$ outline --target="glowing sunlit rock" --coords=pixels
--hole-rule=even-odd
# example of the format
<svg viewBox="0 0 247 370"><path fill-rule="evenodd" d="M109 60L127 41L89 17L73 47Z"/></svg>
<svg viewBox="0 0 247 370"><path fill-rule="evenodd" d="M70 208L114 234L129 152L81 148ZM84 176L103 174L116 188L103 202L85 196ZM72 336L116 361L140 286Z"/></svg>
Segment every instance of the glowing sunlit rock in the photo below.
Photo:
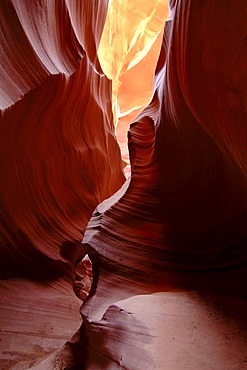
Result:
<svg viewBox="0 0 247 370"><path fill-rule="evenodd" d="M139 0L131 1L122 0L110 2L105 24L98 50L98 56L105 75L113 81L113 111L120 109L121 112L127 113L145 106L150 100L153 93L153 78L155 66L158 58L162 37L164 22L168 14L168 0L160 0L148 1ZM141 78L142 73L145 73L145 78Z"/></svg>
<svg viewBox="0 0 247 370"><path fill-rule="evenodd" d="M0 220L1 314L0 366L4 369L23 370L81 369L176 370L184 368L221 370L246 368L246 295L247 233L246 212L247 206L246 159L246 2L175 0L169 1L170 15L163 29L168 7L166 1L111 1L107 17L108 0L63 0L59 1L1 0L0 5L1 35L1 83L0 150ZM128 143L132 173L124 184L120 151L116 140L112 106L112 90L114 106L117 94L121 113L130 115L120 117L126 130L129 124ZM155 70L155 75L145 76Z"/></svg>

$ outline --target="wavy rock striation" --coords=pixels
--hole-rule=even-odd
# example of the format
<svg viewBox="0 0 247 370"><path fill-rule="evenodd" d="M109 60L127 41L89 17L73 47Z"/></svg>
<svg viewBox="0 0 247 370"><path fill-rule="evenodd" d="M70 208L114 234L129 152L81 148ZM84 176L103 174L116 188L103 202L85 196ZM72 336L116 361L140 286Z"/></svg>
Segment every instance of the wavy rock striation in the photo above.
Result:
<svg viewBox="0 0 247 370"><path fill-rule="evenodd" d="M171 10L171 18L166 24L162 49L156 72L156 92L150 105L144 110L130 127L129 136L129 148L132 171L131 181L128 190L120 200L101 215L98 224L92 220L92 238L89 225L84 241L94 247L97 252L113 262L119 264L119 271L128 269L144 276L151 272L168 270L205 271L218 270L241 265L247 262L246 238L247 234L246 209L246 123L245 90L240 76L246 73L239 67L237 73L233 66L237 63L241 66L243 53L231 53L230 59L222 57L220 64L213 51L218 49L226 56L230 51L229 40L231 36L237 49L242 51L245 28L241 26L236 36L236 26L244 23L244 12L235 16L233 6L224 6L224 17L221 23L218 22L218 13L221 5L196 4L192 1L182 2L177 1ZM227 40L221 30L227 24L231 26ZM212 45L208 40L208 35L217 35L217 40ZM206 20L210 24L207 34L205 28Z"/></svg>
<svg viewBox="0 0 247 370"><path fill-rule="evenodd" d="M2 259L1 264L5 265L5 259L11 259L15 269L23 268L29 271L31 260L38 266L38 261L49 263L48 258L60 260L59 247L65 240L81 240L85 227L92 212L96 205L117 190L124 180L120 155L114 132L111 108L111 83L102 73L96 54L96 50L104 23L108 2L92 2L82 6L81 2L31 2L1 1L3 32L3 88L9 100L1 99L4 107L6 102L14 103L19 97L23 98L3 111L1 115L1 141L0 166L3 174L0 187L1 199L1 229L0 234ZM92 30L88 32L89 23Z"/></svg>
<svg viewBox="0 0 247 370"><path fill-rule="evenodd" d="M16 369L92 369L165 369L198 368L207 369L246 368L246 288L242 283L246 277L247 250L246 121L247 117L246 78L246 24L247 8L244 0L238 2L178 0L170 0L170 15L165 25L160 56L156 67L154 95L151 102L131 124L128 135L131 175L125 183L119 147L116 141L112 108L112 83L103 73L97 54L107 12L108 1L63 0L57 1L1 0L0 5L1 35L1 70L0 165L2 176L0 187L0 263L2 278L11 277L16 279L1 281L1 351L2 367ZM82 326L60 351L56 351L74 332L80 320L70 320L80 305L74 293L85 302L81 308ZM148 29L160 33L160 18L151 10L154 24L148 24ZM155 6L163 8L165 1L154 1ZM135 98L130 110L140 108ZM126 91L122 91L122 106L126 103ZM18 279L19 274L29 277L32 281ZM124 77L119 69L117 75L124 85ZM133 70L126 76L133 82Z"/></svg>
<svg viewBox="0 0 247 370"><path fill-rule="evenodd" d="M115 302L136 295L172 290L197 289L207 302L209 292L216 297L223 295L246 296L246 288L242 283L246 278L247 246L247 232L246 209L247 204L246 163L246 88L245 84L246 74L243 64L246 48L245 41L246 33L245 18L247 9L243 1L237 10L233 4L187 1L170 1L170 16L165 26L162 48L156 70L155 93L151 103L130 126L128 141L131 167L131 181L119 197L104 202L104 206L97 208L87 228L83 241L85 247L92 259L95 271L100 270L96 293L82 308L82 313L92 320L99 322L105 310ZM168 357L164 359L165 363L160 362L161 350L157 368L180 369L181 365L174 358L170 364ZM205 369L210 366L216 369L218 365L208 359L201 367ZM231 367L231 358L224 353L225 367ZM221 301L222 312L226 312L226 303ZM230 306L237 304L243 307L241 302L235 303L230 299ZM157 316L162 323L163 315L156 311ZM115 359L121 367L121 356ZM238 366L246 366L240 358ZM195 360L196 355L192 349L191 356ZM145 318L146 325L150 327L149 319ZM127 368L136 368L128 363ZM145 312L147 316L149 311L147 306ZM113 340L118 340L117 333ZM227 30L227 35L222 30Z"/></svg>

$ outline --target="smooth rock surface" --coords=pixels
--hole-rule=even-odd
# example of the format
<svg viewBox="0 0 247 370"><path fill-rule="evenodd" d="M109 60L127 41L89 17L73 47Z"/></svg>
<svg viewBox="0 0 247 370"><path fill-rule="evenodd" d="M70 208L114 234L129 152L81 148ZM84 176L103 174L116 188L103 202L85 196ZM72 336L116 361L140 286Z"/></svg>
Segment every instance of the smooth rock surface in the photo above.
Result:
<svg viewBox="0 0 247 370"><path fill-rule="evenodd" d="M246 61L247 9L245 0L235 2L223 1L170 0L168 21L165 0L113 2L93 0L30 1L1 0L0 4L1 78L0 151L0 291L1 295L0 330L0 362L2 369L71 370L91 369L166 370L196 369L209 370L247 369L246 317L247 223ZM129 161L124 137L127 130L131 173L126 182L117 136L123 146L123 160ZM127 115L121 117L117 131L115 127L117 95L120 107ZM107 73L97 54L110 56ZM117 23L108 15L115 12L127 22ZM114 30L121 30L121 35L115 35ZM126 58L122 60L121 49ZM152 96L150 104L143 109Z"/></svg>

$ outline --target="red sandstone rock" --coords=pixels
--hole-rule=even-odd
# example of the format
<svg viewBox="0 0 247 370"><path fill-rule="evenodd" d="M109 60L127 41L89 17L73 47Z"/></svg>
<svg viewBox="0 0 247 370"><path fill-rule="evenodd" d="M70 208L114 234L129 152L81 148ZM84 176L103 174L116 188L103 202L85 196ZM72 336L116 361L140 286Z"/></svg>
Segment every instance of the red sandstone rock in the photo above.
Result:
<svg viewBox="0 0 247 370"><path fill-rule="evenodd" d="M111 83L103 74L97 56L97 50L107 11L107 1L65 1L57 2L4 1L0 2L2 54L1 77L2 82L0 136L0 165L2 176L0 184L0 262L2 277L16 277L11 281L1 281L1 366L5 369L71 369L158 369L162 370L246 368L246 264L247 260L246 185L246 24L247 8L244 0L236 4L220 1L170 1L170 19L166 22L161 53L156 69L155 92L151 103L132 123L129 132L129 147L132 176L118 192L97 207L80 244L90 216L96 205L114 193L124 181L120 153L114 133L111 100ZM82 299L88 298L81 308L82 321L72 318L79 306L72 287L75 278L74 291ZM92 268L84 261L87 254L93 264ZM20 274L34 280L20 281ZM35 335L35 348L31 343ZM76 335L67 340L78 329Z"/></svg>
<svg viewBox="0 0 247 370"><path fill-rule="evenodd" d="M26 1L13 3L1 1L4 34L10 35L12 43L17 43L18 38L28 38L27 46L21 41L21 50L13 46L13 52L18 52L13 60L7 49L3 49L3 66L8 78L3 78L5 93L12 97L7 86L11 86L13 79L18 86L24 78L31 81L24 89L15 87L10 90L19 94L27 93L21 100L1 113L1 131L1 171L3 175L0 186L2 219L0 237L4 258L1 262L5 264L5 259L10 259L15 268L31 269L30 260L42 258L42 254L58 261L59 257L59 247L65 240L81 240L86 225L95 206L118 189L124 179L119 149L115 137L111 109L111 81L94 70L100 70L94 49L98 43L104 20L107 4L95 2L89 10L78 2L67 3L61 1L58 5L48 2L38 3ZM85 36L89 19L96 17L98 11L101 22L97 22L97 31L89 33L90 37ZM80 19L85 28L78 29L78 9L81 9ZM46 72L46 79L41 79L39 72L43 68ZM33 71L26 62L25 57L30 54L28 60L32 65ZM36 62L32 61L31 55L36 55ZM18 24L19 29L15 29L14 19ZM7 14L14 21L8 22ZM25 76L20 68L26 68ZM84 43L87 54L83 51ZM19 68L14 72L13 68Z"/></svg>
<svg viewBox="0 0 247 370"><path fill-rule="evenodd" d="M132 168L131 180L127 190L118 201L103 209L97 208L89 224L83 241L88 253L92 247L98 254L92 254L93 265L101 267L96 294L82 307L82 311L89 319L98 321L107 307L122 299L133 295L179 289L194 289L206 293L205 302L209 291L214 294L213 300L221 300L223 313L228 306L221 296L246 296L246 265L247 253L246 242L247 234L246 211L247 192L246 179L246 110L244 105L245 87L244 82L246 72L240 66L237 71L233 65L241 65L244 52L243 40L246 34L245 19L247 9L243 2L239 13L232 4L184 2L173 2L170 20L166 23L162 50L156 71L156 92L150 105L144 110L130 127L129 136L130 161ZM201 368L230 368L235 360L231 361L232 356L225 353L221 364L209 364L212 354L206 363L200 364ZM180 369L182 365L165 357L164 364L157 368ZM239 367L247 367L239 352ZM136 367L127 360L127 369ZM120 364L120 356L115 356L116 362ZM194 361L192 368L198 368ZM223 29L227 30L227 40ZM101 363L105 364L104 354ZM116 322L114 314L111 319ZM184 368L190 368L187 363ZM156 311L158 317L163 320Z"/></svg>

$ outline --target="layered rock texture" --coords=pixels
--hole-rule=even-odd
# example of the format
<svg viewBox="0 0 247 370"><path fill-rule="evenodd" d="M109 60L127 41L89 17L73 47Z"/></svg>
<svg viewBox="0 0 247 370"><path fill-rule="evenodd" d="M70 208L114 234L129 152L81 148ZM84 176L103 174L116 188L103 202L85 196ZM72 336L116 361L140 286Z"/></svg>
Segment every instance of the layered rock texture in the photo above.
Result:
<svg viewBox="0 0 247 370"><path fill-rule="evenodd" d="M247 2L181 0L159 1L125 1L71 0L57 1L1 0L0 5L1 33L1 66L0 167L2 175L0 186L0 264L1 270L0 369L125 369L132 370L247 369L247 320L246 316L247 240L247 132L247 82L246 67L247 47ZM127 137L131 174L126 180L123 172L124 162L128 161L124 136L128 127ZM123 160L117 138L122 146Z"/></svg>
<svg viewBox="0 0 247 370"><path fill-rule="evenodd" d="M80 240L91 213L97 204L117 190L124 180L119 149L114 133L111 104L111 83L102 73L95 50L103 27L107 9L107 3L99 2L84 4L77 2L31 2L16 2L2 1L1 11L3 30L2 67L6 74L3 78L3 88L12 103L21 98L18 102L3 110L1 117L1 169L3 174L1 184L2 219L1 242L3 251L19 269L26 262L24 269L29 270L30 258L37 259L37 263L45 256L59 261L59 246L68 240ZM3 98L2 103L4 109L9 101ZM93 24L95 29L90 31Z"/></svg>

